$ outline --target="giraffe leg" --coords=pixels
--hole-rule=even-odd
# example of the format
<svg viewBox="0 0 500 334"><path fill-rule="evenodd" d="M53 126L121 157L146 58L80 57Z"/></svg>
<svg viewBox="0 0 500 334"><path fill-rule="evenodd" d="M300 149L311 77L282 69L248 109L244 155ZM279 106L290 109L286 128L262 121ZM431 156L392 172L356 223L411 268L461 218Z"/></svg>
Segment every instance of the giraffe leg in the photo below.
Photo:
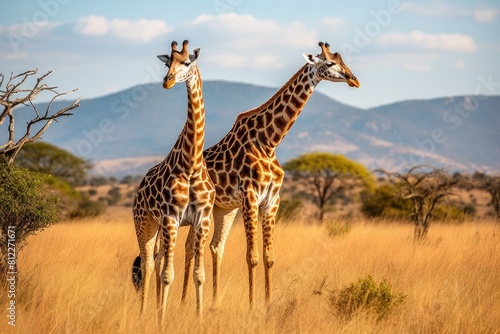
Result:
<svg viewBox="0 0 500 334"><path fill-rule="evenodd" d="M197 229L194 238L195 260L194 266L193 277L196 289L196 295L197 299L196 307L198 316L201 317L202 313L203 297L203 287L205 280L204 252L204 250L209 231L212 218L211 215L211 208L209 207L205 209L200 222L197 227Z"/></svg>
<svg viewBox="0 0 500 334"><path fill-rule="evenodd" d="M214 308L219 302L219 293L218 286L219 288L221 264L225 245L225 244L235 217L239 209L225 210L214 205L213 211L214 223L214 233L210 245L210 249L212 254L213 270L213 304Z"/></svg>
<svg viewBox="0 0 500 334"><path fill-rule="evenodd" d="M194 235L195 231L193 226L191 226L186 240L185 247L185 264L184 277L182 295L181 301L184 303L187 295L188 285L190 277L190 273L193 266L194 258L195 254L194 245L195 240L194 239Z"/></svg>
<svg viewBox="0 0 500 334"><path fill-rule="evenodd" d="M276 214L279 206L279 196L273 205L269 209L263 210L262 217L263 248L263 254L265 274L265 300L268 305L272 300L272 268L275 260L274 253L273 240Z"/></svg>
<svg viewBox="0 0 500 334"><path fill-rule="evenodd" d="M141 313L145 314L150 281L151 276L154 269L154 254L155 238L158 231L158 224L149 217L134 217L135 224L140 253L141 261L142 282L141 289Z"/></svg>
<svg viewBox="0 0 500 334"><path fill-rule="evenodd" d="M254 305L255 287L254 285L255 281L256 267L259 261L259 257L257 237L257 217L258 213L257 206L253 203L256 203L256 197L249 193L250 200L248 197L243 206L243 216L247 245L247 253L246 258L248 267L249 281L249 304L252 309Z"/></svg>
<svg viewBox="0 0 500 334"><path fill-rule="evenodd" d="M162 246L163 241L161 235L163 234L160 232L157 236L157 240L155 250L155 263L156 271L155 269L156 277L156 282L157 302L157 306L158 310L161 307L162 297L161 271L164 266L165 256L164 251L160 252L160 249L163 249L163 244Z"/></svg>
<svg viewBox="0 0 500 334"><path fill-rule="evenodd" d="M174 250L176 242L178 229L177 221L171 217L165 219L161 228L161 233L162 241L159 253L160 260L156 262L158 266L162 264L162 268L156 267L159 272L161 268L160 284L161 283L160 297L161 301L160 312L160 324L164 323L168 293L174 277L174 269L173 264Z"/></svg>

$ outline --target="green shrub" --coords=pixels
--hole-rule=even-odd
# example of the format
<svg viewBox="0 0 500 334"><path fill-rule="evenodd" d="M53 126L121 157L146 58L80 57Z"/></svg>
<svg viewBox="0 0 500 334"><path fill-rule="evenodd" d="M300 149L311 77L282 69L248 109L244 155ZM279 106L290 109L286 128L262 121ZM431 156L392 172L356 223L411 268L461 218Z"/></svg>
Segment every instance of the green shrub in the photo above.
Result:
<svg viewBox="0 0 500 334"><path fill-rule="evenodd" d="M82 197L75 208L69 212L69 218L74 218L95 217L101 215L106 209L106 204L102 202L98 201L92 201L88 196L82 195Z"/></svg>
<svg viewBox="0 0 500 334"><path fill-rule="evenodd" d="M112 187L108 192L109 198L108 196L108 201L109 205L116 205L121 199L121 197L120 188L116 187Z"/></svg>
<svg viewBox="0 0 500 334"><path fill-rule="evenodd" d="M330 297L330 304L339 318L347 320L352 318L353 316L362 312L375 314L377 320L385 319L394 308L403 303L406 297L401 293L393 291L385 279L377 285L377 284L369 274L366 278L359 279L357 283L352 283L347 287L341 290L337 293L333 292Z"/></svg>
<svg viewBox="0 0 500 334"><path fill-rule="evenodd" d="M388 184L384 184L375 189L375 191L371 193L362 193L362 207L361 209L364 215L369 218L390 218L394 219L405 218L412 212L412 205L410 201L406 201L397 197L398 190L394 185Z"/></svg>
<svg viewBox="0 0 500 334"><path fill-rule="evenodd" d="M446 221L463 222L465 219L475 215L476 213L476 209L474 205L468 204L464 205L460 205L452 203L447 205L443 204L437 205L433 213L435 219L437 220Z"/></svg>
<svg viewBox="0 0 500 334"><path fill-rule="evenodd" d="M14 242L17 249L14 256L17 257L17 255L25 245L27 237L40 231L58 221L59 202L58 198L50 194L44 188L44 176L16 166L8 167L0 162L0 250L0 274L3 274L7 269L7 252L2 250L7 250L9 243ZM9 241L9 236L14 235L13 241Z"/></svg>

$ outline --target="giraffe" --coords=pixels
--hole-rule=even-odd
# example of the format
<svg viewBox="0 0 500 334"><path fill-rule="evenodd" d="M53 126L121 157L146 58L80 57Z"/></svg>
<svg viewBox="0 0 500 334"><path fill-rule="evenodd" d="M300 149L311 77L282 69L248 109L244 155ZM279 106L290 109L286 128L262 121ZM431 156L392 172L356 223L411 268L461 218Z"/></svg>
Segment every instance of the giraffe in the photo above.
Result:
<svg viewBox="0 0 500 334"><path fill-rule="evenodd" d="M262 222L263 244L263 256L265 272L265 296L266 304L271 303L272 268L274 264L273 240L275 219L279 204L279 192L285 174L275 155L275 150L292 126L320 81L345 82L351 87L359 88L359 82L337 52L331 54L328 43L318 42L322 52L316 56L309 54L303 54L306 64L297 72L267 101L258 107L239 114L230 131L216 144L205 150L204 154L209 173L215 185L216 197L213 210L214 220L214 234L210 244L213 261L213 302L215 307L218 302L221 263L226 240L237 212L241 207L247 243L246 259L249 277L249 299L250 309L254 304L254 287L256 267L259 261L259 254L257 246L257 223L259 216ZM186 263L183 296L184 300L191 263L186 255Z"/></svg>
<svg viewBox="0 0 500 334"><path fill-rule="evenodd" d="M133 203L133 211L134 221L140 253L134 264L140 263L141 289L142 302L140 307L143 315L145 311L151 274L156 266L157 288L157 301L160 313L160 323L164 320L168 292L174 277L173 256L179 226L190 225L190 244L185 247L190 249L190 257L194 259L194 269L193 273L196 290L196 301L197 315L202 316L202 292L205 279L204 258L204 249L212 218L212 211L215 195L214 186L209 176L203 155L205 123L205 117L201 78L196 62L200 51L196 48L191 56L188 51L188 40L183 42L181 51L177 51L177 42L172 42L170 55L159 55L158 57L169 69L163 81L163 88L169 89L179 82L186 82L188 102L187 120L173 148L163 161L150 169L138 187ZM158 244L155 251L155 243L158 238Z"/></svg>

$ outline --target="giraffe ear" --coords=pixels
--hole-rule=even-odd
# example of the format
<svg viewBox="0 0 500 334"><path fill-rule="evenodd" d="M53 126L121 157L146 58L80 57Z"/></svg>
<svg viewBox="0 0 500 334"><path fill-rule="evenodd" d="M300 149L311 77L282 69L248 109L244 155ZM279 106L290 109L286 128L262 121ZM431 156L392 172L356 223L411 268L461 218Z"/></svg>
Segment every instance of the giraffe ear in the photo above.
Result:
<svg viewBox="0 0 500 334"><path fill-rule="evenodd" d="M157 58L164 63L165 63L166 66L169 66L170 62L170 56L168 55L158 55Z"/></svg>
<svg viewBox="0 0 500 334"><path fill-rule="evenodd" d="M305 59L309 64L313 64L313 65L317 63L319 59L315 56L311 54L304 54L304 53L302 54Z"/></svg>
<svg viewBox="0 0 500 334"><path fill-rule="evenodd" d="M195 62L198 59L200 51L200 48L198 48L193 50L193 54L191 55L190 53L189 58L191 62Z"/></svg>

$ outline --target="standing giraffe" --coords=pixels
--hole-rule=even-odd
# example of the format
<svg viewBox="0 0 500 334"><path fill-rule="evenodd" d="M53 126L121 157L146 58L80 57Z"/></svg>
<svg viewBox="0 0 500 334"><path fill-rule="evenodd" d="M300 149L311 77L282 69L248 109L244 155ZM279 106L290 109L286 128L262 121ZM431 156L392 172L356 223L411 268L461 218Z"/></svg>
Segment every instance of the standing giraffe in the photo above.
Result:
<svg viewBox="0 0 500 334"><path fill-rule="evenodd" d="M213 261L213 303L218 304L218 290L220 279L220 269L225 243L237 211L241 207L244 222L247 244L246 258L249 275L249 303L252 308L254 301L254 292L255 270L259 260L259 254L257 246L257 222L259 215L262 221L263 247L265 274L265 299L268 304L271 300L272 269L274 262L273 239L275 219L279 204L279 192L284 176L284 172L275 155L275 150L292 126L320 81L345 82L351 87L359 87L359 82L342 59L340 54L330 52L328 43L318 42L322 53L316 56L311 54L303 55L307 62L296 74L267 101L257 108L239 114L231 130L218 143L207 149L204 153L209 173L215 185L216 197L213 211L214 217L214 234L210 244ZM187 255L185 275L189 276L192 261L188 261ZM187 287L188 276L184 278L183 300Z"/></svg>
<svg viewBox="0 0 500 334"><path fill-rule="evenodd" d="M183 225L190 225L190 244L185 247L190 249L190 257L194 259L194 269L193 273L196 290L198 316L202 314L202 292L205 279L204 258L204 249L210 226L215 193L214 186L209 176L203 155L205 123L204 103L202 93L202 82L196 62L200 50L195 48L193 56L188 53L188 41L184 41L181 52L177 50L177 44L174 40L171 45L172 50L170 55L157 56L169 69L163 81L163 88L169 89L179 82L186 82L188 102L187 119L183 129L171 151L162 162L150 169L138 187L133 204L133 211L135 227L140 251L141 273L142 282L141 287L142 302L141 309L144 315L146 306L151 274L156 266L157 286L157 302L161 311L160 320L164 320L168 292L174 277L173 258L178 228ZM155 242L157 238L159 243L155 253Z"/></svg>

